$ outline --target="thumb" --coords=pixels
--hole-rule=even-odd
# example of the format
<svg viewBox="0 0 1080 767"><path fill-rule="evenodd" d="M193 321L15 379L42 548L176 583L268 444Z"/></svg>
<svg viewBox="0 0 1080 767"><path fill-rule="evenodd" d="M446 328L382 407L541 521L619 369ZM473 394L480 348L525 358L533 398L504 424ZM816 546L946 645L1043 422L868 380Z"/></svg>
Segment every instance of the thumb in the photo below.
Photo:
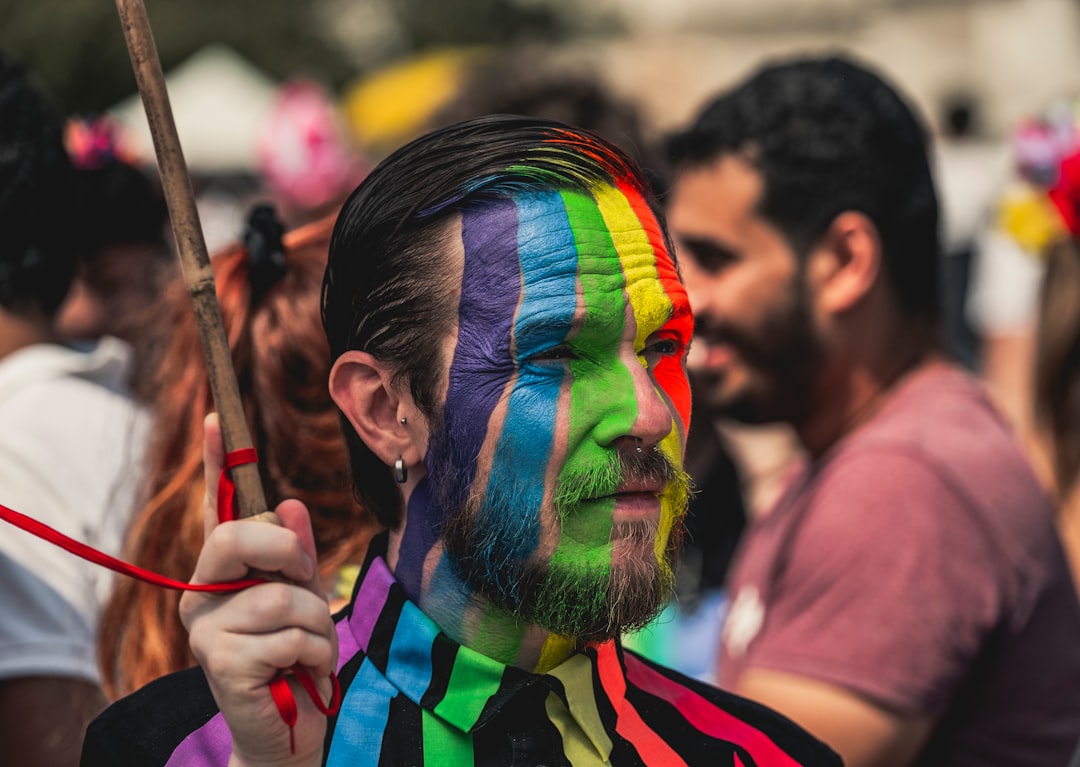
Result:
<svg viewBox="0 0 1080 767"><path fill-rule="evenodd" d="M317 554L309 512L306 506L298 500L288 499L281 502L277 507L275 511L282 526L294 532L298 539L302 550L311 561L311 577L302 585L325 599L325 593L322 586L317 565Z"/></svg>
<svg viewBox="0 0 1080 767"><path fill-rule="evenodd" d="M205 488L204 511L204 531L207 536L218 525L217 495L221 472L224 464L224 446L221 433L219 417L217 413L210 413L204 418L203 451L204 481Z"/></svg>

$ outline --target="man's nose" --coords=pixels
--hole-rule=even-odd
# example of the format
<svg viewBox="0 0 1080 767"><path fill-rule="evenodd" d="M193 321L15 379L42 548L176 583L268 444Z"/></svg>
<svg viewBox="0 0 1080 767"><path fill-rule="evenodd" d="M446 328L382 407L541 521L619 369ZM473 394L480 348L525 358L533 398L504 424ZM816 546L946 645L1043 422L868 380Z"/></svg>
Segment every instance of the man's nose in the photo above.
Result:
<svg viewBox="0 0 1080 767"><path fill-rule="evenodd" d="M633 375L637 414L630 436L645 446L651 446L657 443L671 432L673 421L672 405L656 384L653 378L644 366L637 365Z"/></svg>

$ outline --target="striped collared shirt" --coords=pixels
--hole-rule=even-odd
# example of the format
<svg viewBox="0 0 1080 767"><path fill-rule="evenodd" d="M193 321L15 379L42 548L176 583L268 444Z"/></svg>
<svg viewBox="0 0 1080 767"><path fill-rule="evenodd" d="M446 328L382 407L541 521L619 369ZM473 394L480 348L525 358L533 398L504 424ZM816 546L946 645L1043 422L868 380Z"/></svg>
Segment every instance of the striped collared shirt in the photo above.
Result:
<svg viewBox="0 0 1080 767"><path fill-rule="evenodd" d="M772 711L650 663L612 641L586 648L546 674L535 674L504 665L452 641L403 593L381 556L372 555L362 572L350 608L338 616L342 706L328 728L325 764L331 767L387 767L391 765L458 767L641 765L645 767L840 765L839 759L823 745ZM184 672L151 685L107 711L90 729L83 764L161 764L190 767L226 764L231 747L228 729L213 704L200 673ZM147 729L131 739L132 723L124 717L147 720ZM188 727L153 721L155 711L164 719L188 722ZM206 714L191 713L204 706Z"/></svg>

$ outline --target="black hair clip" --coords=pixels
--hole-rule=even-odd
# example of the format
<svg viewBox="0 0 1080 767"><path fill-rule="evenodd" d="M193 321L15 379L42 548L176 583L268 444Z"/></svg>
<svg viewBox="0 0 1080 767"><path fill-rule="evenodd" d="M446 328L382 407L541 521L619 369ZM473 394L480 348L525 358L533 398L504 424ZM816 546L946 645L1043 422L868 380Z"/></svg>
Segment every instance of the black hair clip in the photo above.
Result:
<svg viewBox="0 0 1080 767"><path fill-rule="evenodd" d="M285 230L273 207L265 203L260 203L253 207L248 217L243 237L243 243L249 259L249 280L251 287L251 305L257 304L265 294L288 271L284 253L283 237Z"/></svg>

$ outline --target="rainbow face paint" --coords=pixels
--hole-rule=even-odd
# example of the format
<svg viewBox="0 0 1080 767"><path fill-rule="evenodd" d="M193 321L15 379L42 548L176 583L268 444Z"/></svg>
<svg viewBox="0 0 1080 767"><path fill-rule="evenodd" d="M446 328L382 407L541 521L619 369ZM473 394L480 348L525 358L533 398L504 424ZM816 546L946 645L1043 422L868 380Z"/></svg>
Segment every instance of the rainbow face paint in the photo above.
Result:
<svg viewBox="0 0 1080 767"><path fill-rule="evenodd" d="M672 530L685 508L686 490L680 481L668 481L654 493L623 494L627 457L638 434L657 444L669 474L678 478L691 400L682 360L693 328L689 305L655 218L638 192L599 184L588 194L568 190L519 193L462 213L461 239L464 252L458 335L449 373L442 428L427 457L428 478L412 494L397 576L414 596L454 572L445 558L433 564L430 556L445 525L467 524L468 535L456 557L469 559L465 581L488 600L530 618L576 612L584 616L604 613L610 585L630 558L647 560L653 571L671 576L667 557ZM558 590L530 582L530 567L556 579ZM621 540L619 517L639 531ZM438 597L460 599L467 590ZM647 529L648 541L633 543Z"/></svg>

